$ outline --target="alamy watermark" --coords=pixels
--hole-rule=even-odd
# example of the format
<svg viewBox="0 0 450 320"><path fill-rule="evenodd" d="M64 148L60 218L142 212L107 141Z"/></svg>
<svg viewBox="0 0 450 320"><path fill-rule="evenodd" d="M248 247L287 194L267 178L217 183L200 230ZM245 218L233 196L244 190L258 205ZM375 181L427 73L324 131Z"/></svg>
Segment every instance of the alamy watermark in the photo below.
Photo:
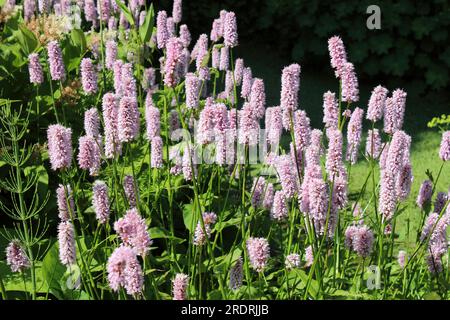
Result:
<svg viewBox="0 0 450 320"><path fill-rule="evenodd" d="M377 5L369 5L366 10L366 13L371 15L367 18L366 23L366 25L369 30L377 30L381 29L381 10L379 6Z"/></svg>

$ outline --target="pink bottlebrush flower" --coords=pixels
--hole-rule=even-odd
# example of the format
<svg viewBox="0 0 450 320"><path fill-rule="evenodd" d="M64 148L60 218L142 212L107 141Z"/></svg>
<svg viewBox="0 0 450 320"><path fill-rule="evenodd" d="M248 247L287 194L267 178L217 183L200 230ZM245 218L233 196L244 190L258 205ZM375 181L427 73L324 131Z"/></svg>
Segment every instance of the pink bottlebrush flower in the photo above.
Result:
<svg viewBox="0 0 450 320"><path fill-rule="evenodd" d="M283 126L282 125L282 112L281 108L278 106L276 107L272 107L267 109L266 116L266 121L267 119L267 115L271 114L270 115L269 119L267 125L270 127L266 127L267 135L267 140L271 145L276 146L279 144L282 133Z"/></svg>
<svg viewBox="0 0 450 320"><path fill-rule="evenodd" d="M157 40L157 46L160 50L161 49L165 48L167 40L169 39L169 33L167 29L167 15L166 11L163 10L158 12L157 17L157 36L156 34Z"/></svg>
<svg viewBox="0 0 450 320"><path fill-rule="evenodd" d="M434 204L434 212L440 213L443 210L448 199L448 195L444 192L439 192L436 197Z"/></svg>
<svg viewBox="0 0 450 320"><path fill-rule="evenodd" d="M137 92L136 81L133 76L133 65L130 63L124 63L121 68L121 92L123 96L134 97L134 98L137 96Z"/></svg>
<svg viewBox="0 0 450 320"><path fill-rule="evenodd" d="M347 57L344 45L342 39L338 36L334 36L328 40L328 48L331 60L331 66L335 69L335 73L336 77L342 77L343 73L344 73L345 65L347 61Z"/></svg>
<svg viewBox="0 0 450 320"><path fill-rule="evenodd" d="M76 252L74 232L74 227L72 223L68 221L63 221L59 223L58 230L59 253L59 257L62 264L66 266L73 265L76 261Z"/></svg>
<svg viewBox="0 0 450 320"><path fill-rule="evenodd" d="M111 30L117 30L117 23L118 21L116 17L112 16L110 18L109 16L108 23L108 29Z"/></svg>
<svg viewBox="0 0 450 320"><path fill-rule="evenodd" d="M305 261L306 259L305 267L309 267L313 264L314 260L314 257L312 247L310 244L305 250Z"/></svg>
<svg viewBox="0 0 450 320"><path fill-rule="evenodd" d="M72 191L70 185L67 185L65 189L63 185L59 184L59 186L56 191L57 197L58 214L59 218L63 221L67 221L70 220L72 215L74 215L75 210L75 206ZM66 197L66 193L67 191L67 195ZM69 208L70 205L70 210Z"/></svg>
<svg viewBox="0 0 450 320"><path fill-rule="evenodd" d="M224 43L226 47L228 47L232 48L237 46L238 44L238 38L237 27L236 16L234 12L227 12L225 18L223 22L223 31Z"/></svg>
<svg viewBox="0 0 450 320"><path fill-rule="evenodd" d="M381 148L381 137L378 129L374 129L372 130L368 130L368 133L366 141L366 147L365 152L366 156L372 158L372 159L376 159L380 156Z"/></svg>
<svg viewBox="0 0 450 320"><path fill-rule="evenodd" d="M283 69L282 73L281 82L281 93L280 106L283 111L283 127L287 130L291 127L290 123L293 113L298 106L298 93L300 85L300 74L301 70L300 65L296 64L291 64Z"/></svg>
<svg viewBox="0 0 450 320"><path fill-rule="evenodd" d="M206 244L208 238L209 239L211 235L211 226L215 223L217 219L217 215L213 212L206 212L202 214L203 223L204 225L204 230L200 221L198 222L194 235L194 239L193 241L194 245L200 246Z"/></svg>
<svg viewBox="0 0 450 320"><path fill-rule="evenodd" d="M49 12L50 8L50 0L38 0L38 7L39 11L41 14L45 14Z"/></svg>
<svg viewBox="0 0 450 320"><path fill-rule="evenodd" d="M130 208L136 207L137 203L137 195L138 189L137 191L137 186L134 179L132 175L126 175L124 178L123 185L126 197L128 201Z"/></svg>
<svg viewBox="0 0 450 320"><path fill-rule="evenodd" d="M97 12L94 0L85 0L84 3L84 9L85 17L86 21L90 22L94 25L92 26L95 27L97 26Z"/></svg>
<svg viewBox="0 0 450 320"><path fill-rule="evenodd" d="M401 89L395 89L392 94L392 98L394 102L395 108L395 118L396 128L397 130L401 130L403 123L405 110L407 93Z"/></svg>
<svg viewBox="0 0 450 320"><path fill-rule="evenodd" d="M222 30L221 19L214 19L212 25L210 36L211 41L216 42L222 37Z"/></svg>
<svg viewBox="0 0 450 320"><path fill-rule="evenodd" d="M197 68L199 68L199 63L200 65L203 61L204 55L207 53L208 49L208 36L205 34L201 34L197 40L197 41L191 53L192 60L196 60Z"/></svg>
<svg viewBox="0 0 450 320"><path fill-rule="evenodd" d="M129 142L135 139L139 133L139 129L140 125L139 120L139 112L136 99L133 97L128 96L124 96L120 101L118 112L118 136L120 142Z"/></svg>
<svg viewBox="0 0 450 320"><path fill-rule="evenodd" d="M254 110L249 103L244 103L243 109L239 111L239 131L238 140L240 144L248 144L249 146L253 146L257 145L258 141L259 133L259 124L257 116Z"/></svg>
<svg viewBox="0 0 450 320"><path fill-rule="evenodd" d="M218 69L222 71L224 71L228 70L229 66L229 48L227 47L222 47L220 50L219 67Z"/></svg>
<svg viewBox="0 0 450 320"><path fill-rule="evenodd" d="M100 118L97 110L94 106L93 108L87 110L84 114L84 128L87 136L90 136L95 138L99 137L100 133Z"/></svg>
<svg viewBox="0 0 450 320"><path fill-rule="evenodd" d="M97 80L97 73L92 61L90 58L84 58L81 62L80 66L82 85L83 89L86 94L91 94L96 93L98 89Z"/></svg>
<svg viewBox="0 0 450 320"><path fill-rule="evenodd" d="M357 232L355 232L353 239L353 247L356 253L361 256L365 258L369 256L371 252L373 244L374 238L373 232L366 226L362 226L358 228Z"/></svg>
<svg viewBox="0 0 450 320"><path fill-rule="evenodd" d="M189 70L190 59L191 59L189 50L187 48L183 48L182 51L179 61L176 67L176 79L179 81L183 78L185 77Z"/></svg>
<svg viewBox="0 0 450 320"><path fill-rule="evenodd" d="M71 164L72 158L72 149L71 138L72 132L70 128L66 128L58 124L54 125L50 125L47 131L48 145L48 149L49 157L52 169L56 171L56 170L60 169L69 168Z"/></svg>
<svg viewBox="0 0 450 320"><path fill-rule="evenodd" d="M115 93L118 95L122 95L123 91L122 86L122 67L124 63L120 60L116 60L113 64L114 87Z"/></svg>
<svg viewBox="0 0 450 320"><path fill-rule="evenodd" d="M185 86L186 90L186 104L187 108L196 109L198 108L200 93L200 88L201 82L199 78L192 73L187 73L189 74L186 74Z"/></svg>
<svg viewBox="0 0 450 320"><path fill-rule="evenodd" d="M85 170L89 169L91 175L98 175L100 169L101 163L101 153L100 148L96 139L90 136L81 136L79 139L79 146L78 163L81 169L85 169Z"/></svg>
<svg viewBox="0 0 450 320"><path fill-rule="evenodd" d="M191 181L196 173L196 168L193 160L194 152L192 148L193 147L189 147L185 146L182 158L182 168L184 179L187 181Z"/></svg>
<svg viewBox="0 0 450 320"><path fill-rule="evenodd" d="M348 61L344 66L343 73L341 76L342 84L342 101L350 103L359 101L359 95L358 80L356 74L354 70L354 65Z"/></svg>
<svg viewBox="0 0 450 320"><path fill-rule="evenodd" d="M334 129L334 130L330 129L327 133L328 133L329 142L326 160L326 168L330 181L332 181L333 177L338 175L345 170L344 165L342 159L342 133L338 130Z"/></svg>
<svg viewBox="0 0 450 320"><path fill-rule="evenodd" d="M321 179L322 177L321 168L319 164L311 163L307 160L307 165L305 169L304 179L303 180L299 190L299 204L300 210L304 213L310 213L310 198L309 194L310 182L314 179ZM314 149L316 147L310 146Z"/></svg>
<svg viewBox="0 0 450 320"><path fill-rule="evenodd" d="M424 209L424 205L430 201L431 201L432 192L433 188L432 182L430 180L426 180L421 184L420 188L416 202L418 206L422 209Z"/></svg>
<svg viewBox="0 0 450 320"><path fill-rule="evenodd" d="M384 132L390 134L394 133L396 128L395 109L394 101L392 97L387 97L385 102L384 115Z"/></svg>
<svg viewBox="0 0 450 320"><path fill-rule="evenodd" d="M342 116L346 118L350 118L352 114L351 110L349 109L347 109L342 112Z"/></svg>
<svg viewBox="0 0 450 320"><path fill-rule="evenodd" d="M310 145L311 133L310 120L305 111L301 110L294 111L293 123L294 135L296 147L298 152L306 151L306 148Z"/></svg>
<svg viewBox="0 0 450 320"><path fill-rule="evenodd" d="M160 134L160 113L159 109L154 106L151 93L149 91L146 96L145 107L146 130L146 137L150 142L155 137L159 136Z"/></svg>
<svg viewBox="0 0 450 320"><path fill-rule="evenodd" d="M321 130L317 129L312 129L310 139L311 145L315 146L321 150L322 148L322 136L323 134Z"/></svg>
<svg viewBox="0 0 450 320"><path fill-rule="evenodd" d="M145 10L141 10L143 11L140 11L139 15L139 19L136 19L138 23L137 24L138 27L143 26L145 22L145 20L147 13Z"/></svg>
<svg viewBox="0 0 450 320"><path fill-rule="evenodd" d="M189 277L188 275L181 273L177 273L173 281L173 300L186 300L188 299L188 295Z"/></svg>
<svg viewBox="0 0 450 320"><path fill-rule="evenodd" d="M226 105L223 103L218 103L214 105L213 109L215 113L214 126L214 130L217 135L221 135L225 134L229 126L228 111Z"/></svg>
<svg viewBox="0 0 450 320"><path fill-rule="evenodd" d="M144 281L144 275L135 252L129 247L122 245L115 249L109 258L107 264L108 280L110 288L114 291L118 291L123 286L126 290L127 294L134 295L141 293L143 289Z"/></svg>
<svg viewBox="0 0 450 320"><path fill-rule="evenodd" d="M310 146L306 148L305 156L305 160L306 166L319 165L320 165L320 150L317 146L313 145L310 145Z"/></svg>
<svg viewBox="0 0 450 320"><path fill-rule="evenodd" d="M233 105L235 101L234 96L234 86L233 75L232 71L228 70L226 71L225 82L225 88L224 92L226 95L226 99L228 99Z"/></svg>
<svg viewBox="0 0 450 320"><path fill-rule="evenodd" d="M243 275L243 262L242 257L239 257L232 267L230 269L230 278L229 285L230 289L234 290L238 290L242 285Z"/></svg>
<svg viewBox="0 0 450 320"><path fill-rule="evenodd" d="M23 272L30 267L30 262L28 257L25 252L24 248L18 240L12 240L8 245L6 249L6 262L10 267L12 272Z"/></svg>
<svg viewBox="0 0 450 320"><path fill-rule="evenodd" d="M401 167L396 179L396 194L398 198L398 200L406 200L410 193L411 187L413 181L412 168L410 163L406 163Z"/></svg>
<svg viewBox="0 0 450 320"><path fill-rule="evenodd" d="M366 118L371 121L375 122L381 119L385 108L385 104L387 96L389 91L385 88L380 85L373 89L368 105L368 108Z"/></svg>
<svg viewBox="0 0 450 320"><path fill-rule="evenodd" d="M405 109L406 99L406 92L400 89L398 89L392 92L392 97L388 97L386 100L384 112L384 131L389 134L393 134L396 131L402 128Z"/></svg>
<svg viewBox="0 0 450 320"><path fill-rule="evenodd" d="M117 44L114 40L110 40L106 42L105 62L105 64L106 68L112 70L115 62L117 58L117 53L118 51Z"/></svg>
<svg viewBox="0 0 450 320"><path fill-rule="evenodd" d="M389 155L390 142L386 142L384 145L384 147L382 147L380 156L379 157L379 161L380 169L383 170L386 168L388 153Z"/></svg>
<svg viewBox="0 0 450 320"><path fill-rule="evenodd" d="M443 133L441 142L440 146L439 157L444 161L449 161L450 159L450 131L447 131Z"/></svg>
<svg viewBox="0 0 450 320"><path fill-rule="evenodd" d="M431 213L430 213L425 221L422 231L420 239L420 241L424 241L432 232L434 227L435 230L437 228L437 224L439 217L439 213L433 212Z"/></svg>
<svg viewBox="0 0 450 320"><path fill-rule="evenodd" d="M264 116L265 110L266 99L265 88L263 80L258 78L254 78L253 81L250 94L250 101L249 99L250 106L258 119L260 119Z"/></svg>
<svg viewBox="0 0 450 320"><path fill-rule="evenodd" d="M201 111L198 124L197 141L200 144L207 144L214 141L214 120L216 115L216 111L214 106L210 104L206 104L203 110Z"/></svg>
<svg viewBox="0 0 450 320"><path fill-rule="evenodd" d="M140 216L136 207L131 209L127 210L125 215L114 223L114 229L117 233L119 237L125 245L131 246L137 254L143 257L147 254L152 244L152 241L149 234L147 230L147 226L144 218Z"/></svg>
<svg viewBox="0 0 450 320"><path fill-rule="evenodd" d="M155 69L153 68L146 68L144 70L142 82L142 87L144 90L148 90L153 88L155 85Z"/></svg>
<svg viewBox="0 0 450 320"><path fill-rule="evenodd" d="M119 20L119 24L124 30L128 30L130 27L129 23L123 11L121 11L120 14ZM90 0L84 0L87 1L92 1Z"/></svg>
<svg viewBox="0 0 450 320"><path fill-rule="evenodd" d="M43 70L41 65L39 61L39 55L37 53L33 53L28 56L29 61L29 65L28 66L30 78L30 83L36 84L40 84L44 82Z"/></svg>
<svg viewBox="0 0 450 320"><path fill-rule="evenodd" d="M108 158L112 158L116 155L121 154L121 143L118 136L118 107L116 98L113 93L109 92L103 96L102 106L103 116L105 131L105 156Z"/></svg>
<svg viewBox="0 0 450 320"><path fill-rule="evenodd" d="M291 270L297 268L299 268L301 263L300 255L295 253L287 256L286 257L285 262L285 266L287 270Z"/></svg>
<svg viewBox="0 0 450 320"><path fill-rule="evenodd" d="M176 23L177 24L181 22L182 16L182 0L174 0L173 2L173 6L172 15L174 23Z"/></svg>
<svg viewBox="0 0 450 320"><path fill-rule="evenodd" d="M355 235L358 231L359 227L354 225L349 225L351 226L348 226L345 232L345 239L344 243L347 249L352 250L353 248L353 240L355 236Z"/></svg>
<svg viewBox="0 0 450 320"><path fill-rule="evenodd" d="M448 216L443 216L438 222L432 234L428 245L428 249L429 255L427 258L429 266L429 270L433 273L442 272L443 268L442 263L442 256L448 252L447 228L450 222Z"/></svg>
<svg viewBox="0 0 450 320"><path fill-rule="evenodd" d="M177 84L176 69L177 65L180 61L180 59L182 54L183 46L181 42L178 38L173 37L168 39L166 45L166 59L164 65L164 84L169 87L173 87Z"/></svg>
<svg viewBox="0 0 450 320"><path fill-rule="evenodd" d="M166 21L167 25L167 29L169 38L175 37L176 33L175 28L175 24L172 17L168 17ZM167 48L167 44L166 42L166 46Z"/></svg>
<svg viewBox="0 0 450 320"><path fill-rule="evenodd" d="M172 110L169 115L169 126L170 136L172 136L173 132L179 129L181 125L178 113L176 110Z"/></svg>
<svg viewBox="0 0 450 320"><path fill-rule="evenodd" d="M109 18L111 14L111 7L110 0L99 0L97 3L98 9L98 13L101 21L107 21Z"/></svg>
<svg viewBox="0 0 450 320"><path fill-rule="evenodd" d="M361 140L362 132L362 124L364 112L362 109L357 107L352 114L348 124L347 131L347 154L346 159L352 164L356 164L358 156L358 151Z"/></svg>
<svg viewBox="0 0 450 320"><path fill-rule="evenodd" d="M335 209L343 209L346 205L347 203L348 183L346 175L341 175L343 176L336 177L333 184L332 204Z"/></svg>
<svg viewBox="0 0 450 320"><path fill-rule="evenodd" d="M57 41L53 40L54 41L50 41L47 45L47 50L49 66L51 78L53 80L64 80L65 78L65 73L64 64L62 56L62 52L60 47Z"/></svg>
<svg viewBox="0 0 450 320"><path fill-rule="evenodd" d="M218 46L213 46L211 56L212 63L211 61L211 66L216 69L219 69L220 65L220 52L221 52Z"/></svg>
<svg viewBox="0 0 450 320"><path fill-rule="evenodd" d="M316 231L316 233L321 234L325 233L325 228L328 210L329 194L328 187L322 179L314 178L310 179L308 188L309 204L309 211L313 220Z"/></svg>
<svg viewBox="0 0 450 320"><path fill-rule="evenodd" d="M297 180L295 168L291 158L289 155L282 155L277 158L275 165L276 170L279 176L282 188L284 194L287 199L291 199L298 190Z"/></svg>
<svg viewBox="0 0 450 320"><path fill-rule="evenodd" d="M108 195L108 188L105 182L98 180L96 180L93 185L93 196L92 203L96 216L96 218L100 223L105 224L108 222L110 213L110 203Z"/></svg>
<svg viewBox="0 0 450 320"><path fill-rule="evenodd" d="M29 21L35 16L36 12L36 1L34 0L25 0L23 5L24 15L24 19L27 23Z"/></svg>
<svg viewBox="0 0 450 320"><path fill-rule="evenodd" d="M243 70L242 80L241 93L241 97L248 100L250 96L253 80L252 73L251 69L249 67L245 67Z"/></svg>
<svg viewBox="0 0 450 320"><path fill-rule="evenodd" d="M397 260L400 267L401 268L403 269L406 265L407 261L408 260L406 251L402 250L401 249L398 253L398 258Z"/></svg>
<svg viewBox="0 0 450 320"><path fill-rule="evenodd" d="M262 204L263 208L268 209L272 208L272 207L274 200L274 195L275 193L274 188L272 183L268 183L266 187L264 192L264 196L262 200Z"/></svg>
<svg viewBox="0 0 450 320"><path fill-rule="evenodd" d="M179 38L184 47L187 48L190 44L192 39L191 36L190 32L186 24L184 24L180 26L179 33Z"/></svg>
<svg viewBox="0 0 450 320"><path fill-rule="evenodd" d="M154 136L151 141L151 167L154 168L162 168L163 166L163 142L160 136Z"/></svg>
<svg viewBox="0 0 450 320"><path fill-rule="evenodd" d="M392 171L388 170L389 169L381 170L381 182L379 200L379 210L383 217L384 221L389 221L393 217L396 207L397 203L397 199L395 181L395 177Z"/></svg>
<svg viewBox="0 0 450 320"><path fill-rule="evenodd" d="M286 220L288 216L288 210L286 197L284 195L283 191L276 191L274 195L272 208L271 209L271 218L278 221Z"/></svg>
<svg viewBox="0 0 450 320"><path fill-rule="evenodd" d="M235 61L234 68L234 79L236 83L236 87L237 86L241 85L242 79L243 77L244 63L243 59L239 58L238 57Z"/></svg>
<svg viewBox="0 0 450 320"><path fill-rule="evenodd" d="M255 271L259 272L263 272L263 271L267 265L270 253L269 242L264 238L260 238L250 237L246 242L247 251L251 266Z"/></svg>
<svg viewBox="0 0 450 320"><path fill-rule="evenodd" d="M335 97L335 93L333 93L329 91L327 91L323 96L323 108L324 112L323 123L325 123L325 127L328 129L338 129L338 120L339 114L337 101Z"/></svg>

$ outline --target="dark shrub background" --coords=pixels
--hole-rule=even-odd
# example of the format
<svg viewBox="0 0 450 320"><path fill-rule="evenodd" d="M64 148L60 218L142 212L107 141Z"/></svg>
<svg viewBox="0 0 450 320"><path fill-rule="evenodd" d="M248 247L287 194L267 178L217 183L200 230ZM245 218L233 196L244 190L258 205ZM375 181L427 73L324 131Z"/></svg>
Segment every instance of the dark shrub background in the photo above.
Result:
<svg viewBox="0 0 450 320"><path fill-rule="evenodd" d="M260 40L270 44L270 48L292 60L315 65L321 68L329 68L327 45L327 39L334 35L340 35L346 45L349 58L355 65L360 78L382 79L394 81L398 78L406 79L414 83L420 91L436 90L450 87L450 43L449 39L450 11L450 2L443 0L419 1L408 0L392 1L325 1L277 0L217 1L203 0L187 1L183 2L183 21L187 21L192 33L196 36L206 30L210 30L213 19L217 17L220 9L233 10L237 13L240 42L256 41ZM369 16L366 12L367 7L373 4L381 7L381 30L369 30L366 26L366 21ZM155 7L166 10L170 16L172 1L165 1Z"/></svg>

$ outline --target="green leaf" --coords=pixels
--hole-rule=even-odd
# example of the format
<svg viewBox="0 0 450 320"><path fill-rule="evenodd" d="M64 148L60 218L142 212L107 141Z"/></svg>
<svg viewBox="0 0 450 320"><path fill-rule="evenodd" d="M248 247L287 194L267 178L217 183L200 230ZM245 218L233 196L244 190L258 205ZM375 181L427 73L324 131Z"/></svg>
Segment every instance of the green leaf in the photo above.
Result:
<svg viewBox="0 0 450 320"><path fill-rule="evenodd" d="M150 39L153 31L154 21L154 11L153 4L151 4L149 9L147 12L144 23L139 29L139 33L142 41L142 43L147 43Z"/></svg>
<svg viewBox="0 0 450 320"><path fill-rule="evenodd" d="M0 261L0 272L2 276L4 283L6 291L20 291L25 292L24 287L25 288L23 279L20 273L13 273L8 265L4 261ZM36 268L36 291L39 293L47 293L48 287L42 276L42 268L39 262L35 264ZM25 276L25 280L27 292L31 294L33 288L29 271L27 271Z"/></svg>
<svg viewBox="0 0 450 320"><path fill-rule="evenodd" d="M85 35L83 31L79 29L73 29L70 34L72 42L75 46L79 48L81 53L83 53L86 51L87 45L86 39Z"/></svg>
<svg viewBox="0 0 450 320"><path fill-rule="evenodd" d="M425 300L439 300L443 299L439 296L439 294L435 292L429 292L427 293L423 296L424 301Z"/></svg>
<svg viewBox="0 0 450 320"><path fill-rule="evenodd" d="M319 290L319 287L317 281L311 278L308 290L308 292L311 296L314 300L315 299ZM306 286L308 282L308 276L305 272L304 270L299 269L295 269L295 271L297 274L301 279L302 283Z"/></svg>
<svg viewBox="0 0 450 320"><path fill-rule="evenodd" d="M16 38L18 39L25 54L28 55L33 52L35 51L38 46L38 41L35 35L24 25L19 25L20 34L21 35Z"/></svg>
<svg viewBox="0 0 450 320"><path fill-rule="evenodd" d="M125 16L125 17L132 27L133 25L134 27L135 23L133 16L128 8L123 2L119 0L115 0L117 4L121 9Z"/></svg>
<svg viewBox="0 0 450 320"><path fill-rule="evenodd" d="M194 232L193 227L194 229L196 225L193 220L194 220L195 211L194 210L194 205L191 203L183 206L183 220L186 227L190 232Z"/></svg>
<svg viewBox="0 0 450 320"><path fill-rule="evenodd" d="M61 289L60 281L64 276L66 271L66 267L61 264L59 260L59 255L57 243L55 242L51 247L44 258L42 264L42 274L49 287L49 291L59 299L64 299L64 293L62 287Z"/></svg>

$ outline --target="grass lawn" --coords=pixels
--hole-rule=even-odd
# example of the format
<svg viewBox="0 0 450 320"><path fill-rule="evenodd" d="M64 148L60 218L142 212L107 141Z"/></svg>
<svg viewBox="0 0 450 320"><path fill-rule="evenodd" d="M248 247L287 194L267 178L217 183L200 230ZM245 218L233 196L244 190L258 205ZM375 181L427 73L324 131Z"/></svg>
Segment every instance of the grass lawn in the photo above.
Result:
<svg viewBox="0 0 450 320"><path fill-rule="evenodd" d="M407 207L397 221L396 231L399 235L398 241L400 249L406 249L415 242L415 231L423 214L415 203L420 185L427 177L425 173L429 168L435 178L442 163L438 156L441 135L437 130L427 128L427 122L434 116L438 116L444 113L450 113L449 95L445 92L431 93L426 96L418 96L414 87L406 80L402 82L402 87L408 94L407 99L405 119L403 128L412 138L411 157L414 179L410 196L402 205ZM236 56L244 57L245 65L252 68L253 76L264 79L268 106L278 105L280 97L281 73L283 67L291 63L296 62L302 66L300 89L300 108L305 110L310 118L312 126L318 128L323 128L322 118L323 114L322 103L323 93L328 90L338 92L338 84L330 65L329 72L316 72L312 66L304 65L301 61L292 61L283 57L263 44L256 43L250 44L246 43L240 46ZM356 198L356 194L361 188L368 174L368 167L362 156L359 162L351 169L350 198ZM384 85L384 83L372 82L364 82L360 84L360 102L351 107L357 106L367 110L367 105L372 89L379 84ZM444 166L435 192L448 190L450 186L450 164ZM363 200L363 209L369 200L370 193ZM369 214L374 210L373 204L368 206ZM368 194L372 189L371 179L369 179ZM363 152L365 144L365 136L361 146ZM382 123L378 123L378 128L382 129ZM387 87L392 91L397 87ZM368 128L364 127L364 136ZM358 65L354 67L358 72ZM368 125L367 120L364 125Z"/></svg>

